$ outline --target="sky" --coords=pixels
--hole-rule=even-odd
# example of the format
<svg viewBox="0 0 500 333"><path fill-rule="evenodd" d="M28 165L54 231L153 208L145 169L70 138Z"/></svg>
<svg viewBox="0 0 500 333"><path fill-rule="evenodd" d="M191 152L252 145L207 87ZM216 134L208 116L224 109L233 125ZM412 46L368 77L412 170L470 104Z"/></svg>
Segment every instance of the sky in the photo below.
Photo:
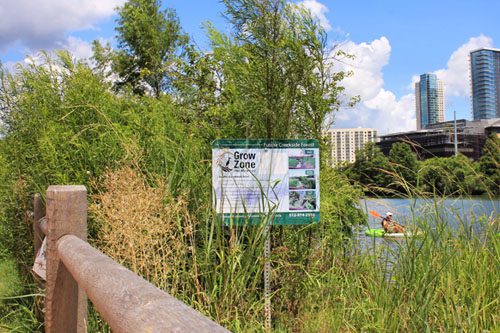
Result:
<svg viewBox="0 0 500 333"><path fill-rule="evenodd" d="M339 70L351 70L354 74L342 82L349 96L360 95L361 101L352 108L344 108L335 115L334 128L364 127L375 128L382 134L412 130L416 128L414 86L420 74L435 73L445 84L445 120L452 120L454 110L458 119L471 119L470 91L468 55L471 50L483 47L500 47L500 28L497 17L500 10L500 1L494 0L430 0L412 1L390 0L301 0L296 2L308 9L328 33L329 47L345 50L355 56L353 60L339 62L334 65ZM37 57L41 50L67 49L77 58L84 59L91 56L91 42L96 39L114 44L116 13L115 8L123 4L125 0L0 0L0 60L6 68L14 71L17 63L27 62L28 57ZM201 49L209 51L210 45L203 27L204 22L211 21L219 30L229 31L230 27L223 17L224 6L217 0L163 0L163 6L175 9L183 27Z"/></svg>

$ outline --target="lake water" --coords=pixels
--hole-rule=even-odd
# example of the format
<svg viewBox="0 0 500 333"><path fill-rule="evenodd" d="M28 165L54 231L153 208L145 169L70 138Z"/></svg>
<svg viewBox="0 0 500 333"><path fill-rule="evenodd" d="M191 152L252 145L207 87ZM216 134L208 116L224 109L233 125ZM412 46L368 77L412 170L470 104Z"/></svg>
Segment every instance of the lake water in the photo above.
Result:
<svg viewBox="0 0 500 333"><path fill-rule="evenodd" d="M394 220L404 225L417 226L430 221L435 221L439 220L453 228L457 229L461 227L470 228L475 231L480 231L481 224L473 223L479 219L488 220L497 217L500 211L500 199L497 198L492 200L484 197L474 197L470 198L422 199L373 198L361 199L360 206L368 215L368 223L370 228L381 228L381 218L376 218L367 213L372 210L383 216L388 212L392 212ZM368 237L364 235L366 227L358 229L357 233L360 243L363 248L371 247L381 244L391 244L398 241L393 239L378 238Z"/></svg>

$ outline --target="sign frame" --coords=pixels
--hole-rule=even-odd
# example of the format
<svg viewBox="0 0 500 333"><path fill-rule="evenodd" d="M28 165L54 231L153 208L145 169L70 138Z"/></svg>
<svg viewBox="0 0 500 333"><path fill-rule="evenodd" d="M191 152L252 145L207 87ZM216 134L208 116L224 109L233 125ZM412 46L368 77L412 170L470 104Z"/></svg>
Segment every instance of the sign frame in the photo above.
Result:
<svg viewBox="0 0 500 333"><path fill-rule="evenodd" d="M305 225L319 222L320 216L319 155L319 142L314 139L293 139L289 140L275 139L236 139L232 140L220 139L212 142L212 169L213 207L226 225L240 225L245 224L256 225L266 221L273 225ZM253 204L246 208L244 202L239 198L247 198ZM257 210L255 201L259 201L259 207Z"/></svg>

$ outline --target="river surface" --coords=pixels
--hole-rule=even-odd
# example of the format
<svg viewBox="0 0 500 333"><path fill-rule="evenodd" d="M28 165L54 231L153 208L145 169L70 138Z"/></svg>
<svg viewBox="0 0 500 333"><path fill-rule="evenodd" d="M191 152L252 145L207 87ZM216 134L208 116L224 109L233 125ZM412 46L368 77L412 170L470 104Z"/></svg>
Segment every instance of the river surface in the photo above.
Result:
<svg viewBox="0 0 500 333"><path fill-rule="evenodd" d="M491 199L483 197L473 197L471 198L421 199L374 198L361 199L360 206L368 215L368 222L369 228L381 228L381 218L376 218L369 214L370 210L374 211L383 216L388 212L392 212L394 220L406 226L420 226L426 223L436 224L436 221L440 221L455 229L462 228L467 228L476 232L480 232L483 225L477 221L487 221L497 217L500 212L500 198ZM363 231L368 227L364 227L357 230L358 239L362 248L371 248L380 244L392 244L398 241L393 239L366 237Z"/></svg>

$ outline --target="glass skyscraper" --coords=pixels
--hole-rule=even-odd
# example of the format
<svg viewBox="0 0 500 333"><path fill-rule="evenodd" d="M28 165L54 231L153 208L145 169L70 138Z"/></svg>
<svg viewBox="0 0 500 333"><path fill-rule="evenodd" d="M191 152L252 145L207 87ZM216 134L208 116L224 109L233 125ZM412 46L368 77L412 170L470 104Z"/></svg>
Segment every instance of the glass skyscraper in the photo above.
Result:
<svg viewBox="0 0 500 333"><path fill-rule="evenodd" d="M484 48L470 52L471 85L473 117L474 120L496 118L500 117L500 49Z"/></svg>
<svg viewBox="0 0 500 333"><path fill-rule="evenodd" d="M417 130L424 129L427 125L445 121L444 120L444 102L443 83L439 80L435 74L428 73L420 75L420 81L415 84L416 115L417 125Z"/></svg>

